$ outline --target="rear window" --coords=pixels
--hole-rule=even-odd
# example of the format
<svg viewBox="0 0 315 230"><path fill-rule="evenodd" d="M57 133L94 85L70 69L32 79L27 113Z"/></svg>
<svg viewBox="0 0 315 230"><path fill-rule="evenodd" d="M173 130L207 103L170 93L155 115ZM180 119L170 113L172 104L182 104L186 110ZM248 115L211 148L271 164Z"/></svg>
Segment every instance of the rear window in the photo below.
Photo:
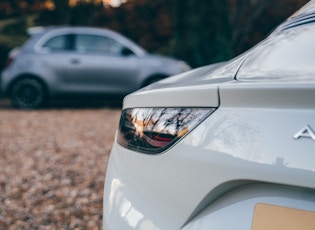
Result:
<svg viewBox="0 0 315 230"><path fill-rule="evenodd" d="M62 51L67 50L67 37L70 35L60 35L50 38L43 46L43 47L48 48L52 51Z"/></svg>
<svg viewBox="0 0 315 230"><path fill-rule="evenodd" d="M314 78L315 68L315 24L297 27L293 29L287 30L282 33L276 35L272 35L267 39L251 51L238 73L237 78L239 80L249 80L257 78L272 79L304 79Z"/></svg>

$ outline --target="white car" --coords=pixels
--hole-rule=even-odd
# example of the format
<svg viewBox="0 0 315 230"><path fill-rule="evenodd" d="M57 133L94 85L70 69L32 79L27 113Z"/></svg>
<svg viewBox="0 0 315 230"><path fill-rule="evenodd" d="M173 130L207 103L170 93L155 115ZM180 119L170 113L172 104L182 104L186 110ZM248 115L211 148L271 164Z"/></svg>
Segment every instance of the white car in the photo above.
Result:
<svg viewBox="0 0 315 230"><path fill-rule="evenodd" d="M108 166L105 184L103 218L104 229L115 230L135 229L142 230L174 230L178 229L191 230L255 230L292 229L315 230L315 1L313 0L282 24L267 38L248 52L228 62L204 67L160 81L125 97L119 126Z"/></svg>

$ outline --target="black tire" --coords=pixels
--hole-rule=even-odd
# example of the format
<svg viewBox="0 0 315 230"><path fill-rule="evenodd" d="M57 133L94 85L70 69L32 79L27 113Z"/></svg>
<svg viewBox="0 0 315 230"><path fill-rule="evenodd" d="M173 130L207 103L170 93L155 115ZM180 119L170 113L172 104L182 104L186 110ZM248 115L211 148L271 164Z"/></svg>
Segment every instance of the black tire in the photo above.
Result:
<svg viewBox="0 0 315 230"><path fill-rule="evenodd" d="M20 80L19 80L13 85L11 93L11 101L13 105L14 106L21 109L33 109L42 106L45 100L45 92L43 84L37 80L32 78L25 78Z"/></svg>

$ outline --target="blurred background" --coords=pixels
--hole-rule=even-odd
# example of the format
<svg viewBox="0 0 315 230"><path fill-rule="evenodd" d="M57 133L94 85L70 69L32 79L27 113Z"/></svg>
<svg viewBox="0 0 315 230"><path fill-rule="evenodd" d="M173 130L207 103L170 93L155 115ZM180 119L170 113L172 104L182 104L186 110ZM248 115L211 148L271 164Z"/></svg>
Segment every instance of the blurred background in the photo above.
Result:
<svg viewBox="0 0 315 230"><path fill-rule="evenodd" d="M192 67L196 67L229 59L237 55L251 47L268 35L277 25L309 0L171 0L50 0L0 0L0 71L3 69L8 52L13 48L22 44L27 39L26 28L35 26L58 25L78 25L104 27L112 29L123 34L136 42L150 52L172 56L187 61Z"/></svg>
<svg viewBox="0 0 315 230"><path fill-rule="evenodd" d="M0 155L0 230L31 229L101 229L102 217L103 184L106 167L121 112L120 108L87 109L80 104L79 109L74 107L62 109L49 108L45 110L26 111L12 109L8 102L0 102ZM192 67L196 67L229 59L250 48L270 33L276 26L304 4L308 0L79 0L0 0L0 71L4 68L7 55L11 49L24 43L28 36L26 32L28 27L54 25L78 25L110 28L130 38L150 52L174 57L188 62Z"/></svg>

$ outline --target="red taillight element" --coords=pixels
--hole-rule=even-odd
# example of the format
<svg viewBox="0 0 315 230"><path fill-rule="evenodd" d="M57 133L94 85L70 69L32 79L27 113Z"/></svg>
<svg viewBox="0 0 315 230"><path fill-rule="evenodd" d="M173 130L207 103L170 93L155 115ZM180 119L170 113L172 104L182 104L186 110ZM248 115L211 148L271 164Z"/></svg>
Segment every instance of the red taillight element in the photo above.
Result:
<svg viewBox="0 0 315 230"><path fill-rule="evenodd" d="M132 108L123 110L120 121L117 141L121 145L127 148L140 152L150 154L155 154L160 153L174 144L189 132L214 111L214 108Z"/></svg>
<svg viewBox="0 0 315 230"><path fill-rule="evenodd" d="M12 64L16 57L20 52L22 48L18 47L13 48L10 52L9 51L8 57L5 64L5 67L9 67Z"/></svg>
<svg viewBox="0 0 315 230"><path fill-rule="evenodd" d="M174 135L169 134L151 133L146 132L148 133L143 133L143 138L147 143L153 147L162 148L168 145L171 141L175 139Z"/></svg>
<svg viewBox="0 0 315 230"><path fill-rule="evenodd" d="M14 59L13 57L8 57L5 64L5 67L9 67L12 63Z"/></svg>

